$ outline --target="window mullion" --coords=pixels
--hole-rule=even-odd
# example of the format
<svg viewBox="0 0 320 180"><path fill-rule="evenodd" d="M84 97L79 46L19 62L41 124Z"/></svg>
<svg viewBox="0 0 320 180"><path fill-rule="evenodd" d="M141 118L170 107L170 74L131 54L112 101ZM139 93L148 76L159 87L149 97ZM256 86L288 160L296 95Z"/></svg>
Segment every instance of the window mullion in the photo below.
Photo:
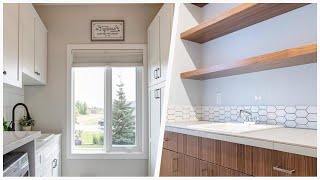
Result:
<svg viewBox="0 0 320 180"><path fill-rule="evenodd" d="M106 66L105 81L105 122L106 126L105 127L105 137L106 151L109 152L111 151L112 145L112 69L110 66Z"/></svg>

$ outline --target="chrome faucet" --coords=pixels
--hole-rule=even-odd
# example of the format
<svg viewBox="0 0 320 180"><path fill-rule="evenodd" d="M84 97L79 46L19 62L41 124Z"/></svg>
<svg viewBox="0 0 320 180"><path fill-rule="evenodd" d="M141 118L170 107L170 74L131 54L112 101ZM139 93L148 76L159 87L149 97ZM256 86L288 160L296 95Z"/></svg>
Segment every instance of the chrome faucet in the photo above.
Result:
<svg viewBox="0 0 320 180"><path fill-rule="evenodd" d="M244 121L247 122L251 122L258 123L259 121L258 122L258 117L252 117L252 113L249 111L241 109L239 115L241 119L241 115L245 113L246 114L248 115L246 117L245 115Z"/></svg>
<svg viewBox="0 0 320 180"><path fill-rule="evenodd" d="M249 111L241 109L239 115L240 119L242 116L241 115L245 113L249 116L245 116L245 119L243 120L248 121L249 121L250 118L248 117L252 117L252 113Z"/></svg>

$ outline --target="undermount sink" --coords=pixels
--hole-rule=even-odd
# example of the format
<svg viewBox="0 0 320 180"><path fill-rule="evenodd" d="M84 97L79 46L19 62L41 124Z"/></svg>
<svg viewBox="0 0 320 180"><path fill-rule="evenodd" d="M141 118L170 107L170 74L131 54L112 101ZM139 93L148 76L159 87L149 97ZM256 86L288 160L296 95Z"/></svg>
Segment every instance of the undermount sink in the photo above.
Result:
<svg viewBox="0 0 320 180"><path fill-rule="evenodd" d="M41 133L41 135L38 139L37 137L37 141L45 141L51 138L51 136L52 138L54 134L50 133Z"/></svg>
<svg viewBox="0 0 320 180"><path fill-rule="evenodd" d="M279 128L282 126L273 125L257 124L252 124L234 123L211 123L209 124L193 125L187 126L190 128L207 131L221 132L232 133L242 133L256 131L268 129Z"/></svg>

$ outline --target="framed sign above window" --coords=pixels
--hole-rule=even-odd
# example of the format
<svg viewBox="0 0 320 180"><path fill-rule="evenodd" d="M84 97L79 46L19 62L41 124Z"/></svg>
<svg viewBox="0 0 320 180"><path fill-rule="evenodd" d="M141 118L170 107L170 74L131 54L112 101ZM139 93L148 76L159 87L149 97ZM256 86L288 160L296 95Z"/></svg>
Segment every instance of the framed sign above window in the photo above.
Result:
<svg viewBox="0 0 320 180"><path fill-rule="evenodd" d="M91 23L91 41L124 41L124 20L92 20Z"/></svg>

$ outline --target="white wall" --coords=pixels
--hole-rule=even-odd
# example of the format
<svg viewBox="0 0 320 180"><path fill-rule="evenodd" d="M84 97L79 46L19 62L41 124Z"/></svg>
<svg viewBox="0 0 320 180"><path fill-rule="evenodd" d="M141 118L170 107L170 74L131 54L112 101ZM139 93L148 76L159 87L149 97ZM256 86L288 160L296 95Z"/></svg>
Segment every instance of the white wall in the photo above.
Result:
<svg viewBox="0 0 320 180"><path fill-rule="evenodd" d="M190 105L211 105L217 105L216 95L220 93L222 105L316 105L316 64L312 64L253 73L208 80L204 81L188 80L181 80L179 76L181 72L216 64L235 62L247 58L316 42L316 17L317 13L316 8L316 4L311 4L238 31L200 45L195 43L182 40L177 36L173 66L169 105ZM238 4L209 4L203 8L189 7L193 5L186 4L181 6L180 12L178 33L185 31L191 26L201 22L211 17L215 17L220 14L236 6ZM255 101L253 96L262 96L262 101Z"/></svg>
<svg viewBox="0 0 320 180"><path fill-rule="evenodd" d="M189 41L181 40L180 37L180 33L200 23L202 20L201 8L195 6L190 4L181 4L180 7L179 12L177 34L172 38L176 38L176 43L174 51L174 55L172 67L171 78L171 82L168 105L175 105L179 104L186 105L201 105L201 98L199 98L199 92L201 92L201 83L200 81L181 79L179 73L200 67L201 61L201 45Z"/></svg>
<svg viewBox="0 0 320 180"><path fill-rule="evenodd" d="M129 5L123 4L111 4L107 5L46 5L36 6L36 9L48 30L48 82L46 86L25 87L25 102L29 105L30 109L36 109L37 111L33 113L33 117L38 120L35 129L41 130L45 132L63 132L62 157L62 176L146 176L148 171L147 160L74 160L66 159L66 141L65 128L67 119L66 118L66 50L68 43L91 43L90 38L90 20L101 20L116 19L125 20L125 41L115 43L147 43L147 28L158 11L162 6L158 4L150 4L146 5L140 4L133 4ZM93 42L96 43L106 43L104 42Z"/></svg>
<svg viewBox="0 0 320 180"><path fill-rule="evenodd" d="M311 4L268 20L205 43L202 47L202 55L201 67L216 64L235 62L247 58L313 43L317 42L317 9L316 4ZM312 64L260 72L203 81L204 88L203 105L216 105L216 93L221 93L221 105L256 105L260 104L269 105L316 105L316 92L317 88L316 73L316 63ZM212 4L207 6L203 9L206 15L215 13L216 11L220 13L219 8L226 10L226 5L222 4ZM262 101L255 101L254 96L262 96ZM230 8L234 6L229 3Z"/></svg>

